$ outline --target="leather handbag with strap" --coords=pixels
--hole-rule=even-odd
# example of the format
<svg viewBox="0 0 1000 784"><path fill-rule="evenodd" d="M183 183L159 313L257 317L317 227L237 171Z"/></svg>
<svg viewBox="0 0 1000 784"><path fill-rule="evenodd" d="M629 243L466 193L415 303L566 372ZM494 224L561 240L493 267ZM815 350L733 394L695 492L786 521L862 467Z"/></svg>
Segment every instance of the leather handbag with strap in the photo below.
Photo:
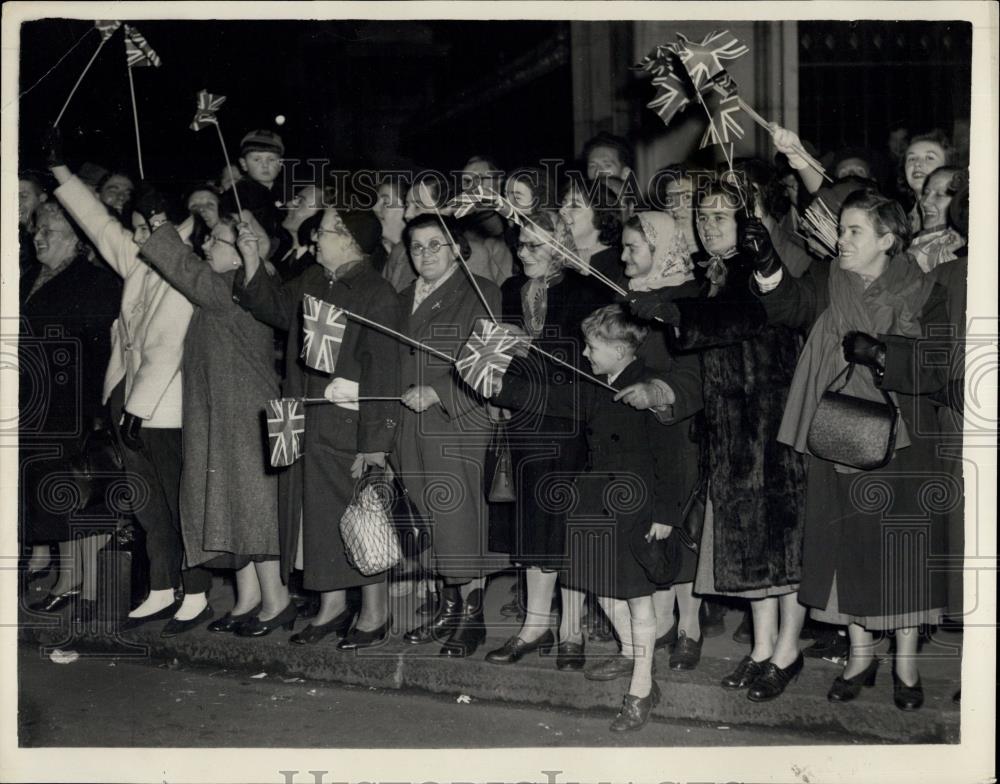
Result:
<svg viewBox="0 0 1000 784"><path fill-rule="evenodd" d="M68 460L67 467L77 491L78 504L76 511L82 511L96 506L105 501L106 491L110 485L124 477L124 459L122 448L110 426L101 426L86 433L81 440L78 452Z"/></svg>
<svg viewBox="0 0 1000 784"><path fill-rule="evenodd" d="M897 432L898 410L889 394L879 388L884 401L872 401L841 392L851 379L855 366L852 362L832 380L823 394L809 428L807 445L810 452L821 459L862 470L875 470L888 464L894 453ZM834 388L843 377L843 383Z"/></svg>
<svg viewBox="0 0 1000 784"><path fill-rule="evenodd" d="M505 426L501 422L497 427L496 434L494 439L496 462L488 494L488 500L493 503L512 503L516 500L516 496L513 477L512 458Z"/></svg>

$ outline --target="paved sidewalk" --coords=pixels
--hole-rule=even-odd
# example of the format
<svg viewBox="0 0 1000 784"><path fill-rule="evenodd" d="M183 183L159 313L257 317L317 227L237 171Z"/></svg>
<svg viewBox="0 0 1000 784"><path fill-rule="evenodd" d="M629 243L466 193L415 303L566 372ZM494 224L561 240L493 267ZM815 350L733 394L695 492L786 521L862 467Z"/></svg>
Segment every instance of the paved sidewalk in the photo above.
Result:
<svg viewBox="0 0 1000 784"><path fill-rule="evenodd" d="M210 633L203 627L167 640L158 635L163 623L155 623L124 635L117 635L98 625L85 629L72 628L67 614L56 616L22 615L21 640L98 655L182 661L250 671L390 689L408 689L514 703L571 708L616 710L627 687L626 680L604 683L588 681L579 673L557 671L553 656L530 655L515 665L503 666L486 663L483 655L519 629L519 623L500 617L499 607L509 599L510 578L500 577L487 591L487 617L490 639L472 658L462 661L437 657L438 645L412 646L402 640L402 632L414 625L414 595L394 599L393 637L383 646L353 653L338 652L330 638L315 646L293 646L288 643L289 632L279 631L265 638L247 639ZM726 726L788 728L850 733L859 743L900 742L912 743L959 742L959 710L951 698L958 687L962 635L944 631L925 645L920 664L926 699L923 709L905 714L892 703L892 680L888 661L880 669L877 685L849 704L832 705L825 694L841 668L830 662L808 658L801 676L776 701L760 704L749 702L744 692L728 692L718 685L720 678L731 670L749 649L731 640L731 633L740 620L740 613L728 613L726 635L705 640L701 664L692 673L670 671L665 651L656 652L656 676L664 697L652 713L655 720L681 719L711 722ZM231 590L217 582L211 598L218 618L232 602ZM614 644L588 644L587 657L615 653Z"/></svg>

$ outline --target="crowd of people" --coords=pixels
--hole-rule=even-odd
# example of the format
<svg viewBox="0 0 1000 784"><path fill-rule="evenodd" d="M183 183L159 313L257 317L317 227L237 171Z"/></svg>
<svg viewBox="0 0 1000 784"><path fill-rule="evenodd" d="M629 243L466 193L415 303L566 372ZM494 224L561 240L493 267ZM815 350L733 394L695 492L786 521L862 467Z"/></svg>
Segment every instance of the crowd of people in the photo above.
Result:
<svg viewBox="0 0 1000 784"><path fill-rule="evenodd" d="M802 669L804 626L844 641L846 665L828 689L830 702L846 702L876 681L878 642L891 635L894 704L909 711L923 704L918 652L922 632L961 612L961 584L928 563L929 554L963 553L961 467L940 448L961 438L963 362L923 362L927 340L960 356L966 284L967 172L940 131L913 137L898 163L899 182L877 181L874 152L852 148L825 156L831 184L801 155L804 143L789 129L773 127L776 155L706 169L680 160L662 168L644 197L637 194L632 147L622 138L603 133L584 146L579 168L557 183L532 166L505 171L486 154L468 159L456 190L428 171L384 179L367 207L319 181L280 194L284 144L275 131L254 129L243 137L234 166L175 199L127 174L88 163L72 171L56 131L45 141L48 171L20 174L21 428L59 448L40 455L22 438L20 531L29 582L58 566L56 583L32 609L90 620L98 613L96 563L110 533L80 530L52 482L87 436L111 431L131 485L131 510L145 534L149 589L115 628L123 632L158 621L167 637L197 628L249 637L291 630L290 645L315 645L332 638L343 652L381 645L392 637L392 598L406 590L427 591L423 620L400 636L405 645L438 645L442 657L470 657L487 642L484 599L492 575L516 569L518 596L505 607L523 626L484 659L508 667L534 652L554 652L554 667L629 684L612 731L640 729L660 696L653 653L666 648L672 670L693 670L722 606L744 610L746 655L719 684L758 703L778 698ZM337 525L362 485L377 474L405 490L400 507L430 534L407 558L410 569L364 575L349 556ZM821 400L851 366L840 391L870 402L891 399L898 411L892 455L882 467L863 470L813 455L808 434ZM496 316L526 346L483 388L472 387L438 354L454 355L482 320ZM350 312L333 373L303 363L303 299L306 294ZM304 407L303 457L284 469L270 467L263 410L277 397L328 401ZM606 617L620 653L587 660L588 620ZM808 232L806 211L819 198L835 218L835 248ZM500 193L516 210L481 206L457 219L455 191ZM217 618L209 600L217 570L231 573L236 603ZM37 373L39 338L76 340L76 356L44 352ZM68 374L80 384L54 384L44 407L33 406L38 379ZM501 501L492 485L507 454L514 493Z"/></svg>

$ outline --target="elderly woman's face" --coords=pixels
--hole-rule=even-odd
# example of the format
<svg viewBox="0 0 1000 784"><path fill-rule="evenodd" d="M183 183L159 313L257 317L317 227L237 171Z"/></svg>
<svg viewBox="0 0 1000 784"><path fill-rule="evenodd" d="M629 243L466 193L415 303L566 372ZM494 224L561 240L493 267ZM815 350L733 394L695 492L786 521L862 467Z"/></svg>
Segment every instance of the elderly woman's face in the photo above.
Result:
<svg viewBox="0 0 1000 784"><path fill-rule="evenodd" d="M37 216L33 240L38 261L49 268L56 268L72 259L77 252L78 240L72 228L65 218L58 214L48 211L43 211Z"/></svg>
<svg viewBox="0 0 1000 784"><path fill-rule="evenodd" d="M926 178L920 203L923 219L923 229L930 229L942 227L947 223L947 213L953 197L948 193L951 183L952 175L946 172L939 174L932 174Z"/></svg>
<svg viewBox="0 0 1000 784"><path fill-rule="evenodd" d="M236 246L236 233L235 228L219 221L212 229L203 244L203 251L210 267L217 273L232 271L242 265L242 259Z"/></svg>
<svg viewBox="0 0 1000 784"><path fill-rule="evenodd" d="M541 278L555 272L558 267L558 258L553 248L547 243L543 237L529 227L525 227L520 233L517 248L517 255L523 266L525 275L530 278Z"/></svg>
<svg viewBox="0 0 1000 784"><path fill-rule="evenodd" d="M438 280L448 272L458 261L448 240L440 228L433 226L420 227L412 232L409 241L410 257L420 277L427 283L432 283Z"/></svg>
<svg viewBox="0 0 1000 784"><path fill-rule="evenodd" d="M946 164L946 156L943 147L935 141L919 141L909 145L906 151L904 162L904 170L907 183L913 192L919 195L922 191L925 179L933 170Z"/></svg>
<svg viewBox="0 0 1000 784"><path fill-rule="evenodd" d="M219 199L216 194L208 190L199 190L192 193L188 199L187 208L191 214L199 216L205 223L210 230L219 222Z"/></svg>
<svg viewBox="0 0 1000 784"><path fill-rule="evenodd" d="M583 195L576 188L572 188L566 193L559 211L559 215L567 224L574 238L586 237L595 230L594 223L594 210L587 203Z"/></svg>
<svg viewBox="0 0 1000 784"><path fill-rule="evenodd" d="M622 241L623 245L622 260L625 265L625 273L630 279L647 275L653 268L653 250L642 233L634 228L626 227L623 232Z"/></svg>
<svg viewBox="0 0 1000 784"><path fill-rule="evenodd" d="M878 260L887 252L893 241L892 234L879 236L871 219L864 210L853 208L843 209L840 217L838 237L839 263L842 269L864 275L872 273Z"/></svg>
<svg viewBox="0 0 1000 784"><path fill-rule="evenodd" d="M134 186L131 180L123 175L111 175L101 187L99 194L100 200L106 205L120 215L125 205L132 197Z"/></svg>
<svg viewBox="0 0 1000 784"><path fill-rule="evenodd" d="M700 202L697 217L697 230L703 246L711 255L722 255L736 248L737 238L736 208L728 204L724 196L718 194L707 197Z"/></svg>

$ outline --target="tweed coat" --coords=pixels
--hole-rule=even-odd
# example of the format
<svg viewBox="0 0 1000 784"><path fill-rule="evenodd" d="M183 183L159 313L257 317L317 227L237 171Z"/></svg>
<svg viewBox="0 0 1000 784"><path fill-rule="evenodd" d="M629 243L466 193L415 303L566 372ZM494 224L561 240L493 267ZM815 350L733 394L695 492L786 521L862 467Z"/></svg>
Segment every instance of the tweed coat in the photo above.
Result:
<svg viewBox="0 0 1000 784"><path fill-rule="evenodd" d="M279 554L277 514L277 475L269 469L266 453L266 438L261 414L268 400L278 396L279 391L273 356L273 330L255 319L231 299L234 273L217 274L184 243L171 225L164 225L156 230L142 248L142 257L156 268L169 284L186 296L196 307L185 338L183 373L184 386L183 457L180 496L180 515L187 567L203 564L222 554L275 557Z"/></svg>

